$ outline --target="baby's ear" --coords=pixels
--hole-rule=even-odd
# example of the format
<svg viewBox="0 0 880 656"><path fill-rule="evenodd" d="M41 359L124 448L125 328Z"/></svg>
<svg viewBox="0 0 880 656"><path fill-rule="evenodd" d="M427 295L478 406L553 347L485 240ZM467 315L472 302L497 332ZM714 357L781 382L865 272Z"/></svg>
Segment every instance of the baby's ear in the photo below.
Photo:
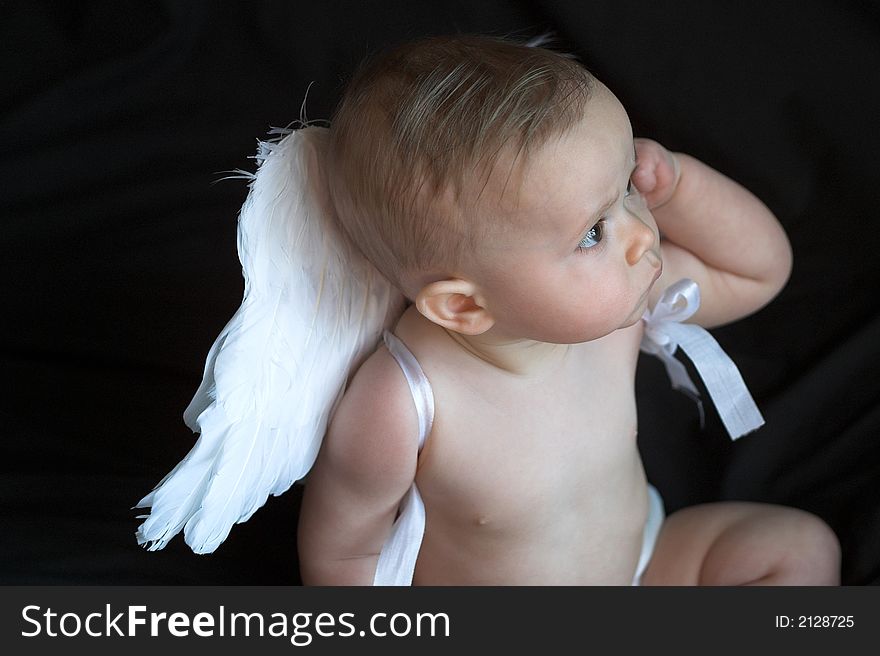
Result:
<svg viewBox="0 0 880 656"><path fill-rule="evenodd" d="M421 314L436 324L461 334L472 335L482 334L494 325L495 320L483 305L483 300L474 284L462 279L448 279L431 283L422 288L415 298L415 305Z"/></svg>

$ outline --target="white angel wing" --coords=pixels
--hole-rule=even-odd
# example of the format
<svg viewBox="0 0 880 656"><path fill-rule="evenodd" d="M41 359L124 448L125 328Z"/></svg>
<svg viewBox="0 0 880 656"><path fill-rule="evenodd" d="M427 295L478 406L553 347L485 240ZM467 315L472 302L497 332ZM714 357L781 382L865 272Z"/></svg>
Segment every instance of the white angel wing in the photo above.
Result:
<svg viewBox="0 0 880 656"><path fill-rule="evenodd" d="M137 531L137 541L152 550L161 549L183 528L186 543L197 553L211 553L228 535L233 524L247 520L272 495L280 495L309 471L316 457L331 414L343 392L348 376L377 345L383 332L403 311L405 299L350 243L338 227L329 197L323 158L329 130L312 126L294 130L275 130L284 136L278 141L261 143L257 158L260 163L239 217L238 247L245 283L243 304L222 331L208 353L203 381L183 416L187 426L201 434L191 451L136 507L153 507Z"/></svg>

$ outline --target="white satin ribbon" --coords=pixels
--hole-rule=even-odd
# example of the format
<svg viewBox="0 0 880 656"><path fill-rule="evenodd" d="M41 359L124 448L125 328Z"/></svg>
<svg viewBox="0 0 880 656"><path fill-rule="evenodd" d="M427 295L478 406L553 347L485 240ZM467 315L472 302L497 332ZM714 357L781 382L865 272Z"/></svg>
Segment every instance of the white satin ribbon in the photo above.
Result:
<svg viewBox="0 0 880 656"><path fill-rule="evenodd" d="M684 366L673 354L679 346L692 362L700 375L726 429L733 440L762 426L764 421L736 366L712 336L701 326L682 323L696 312L700 304L699 286L691 279L682 279L667 288L653 309L644 313L645 331L640 348L645 352L658 356L663 362L674 388L685 390L698 399L699 393Z"/></svg>

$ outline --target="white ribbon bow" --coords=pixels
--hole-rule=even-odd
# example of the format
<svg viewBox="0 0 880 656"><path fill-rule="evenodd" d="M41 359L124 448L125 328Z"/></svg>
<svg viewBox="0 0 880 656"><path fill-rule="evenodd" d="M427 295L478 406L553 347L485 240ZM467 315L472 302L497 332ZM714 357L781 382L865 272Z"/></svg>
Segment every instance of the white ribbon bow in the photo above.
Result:
<svg viewBox="0 0 880 656"><path fill-rule="evenodd" d="M652 310L647 310L643 316L645 331L640 348L645 352L658 356L663 361L674 389L686 390L699 401L699 393L684 366L673 354L679 346L690 359L700 375L726 429L733 440L762 426L764 421L736 366L710 334L699 325L682 323L696 312L700 304L699 286L691 279L682 279L668 287Z"/></svg>

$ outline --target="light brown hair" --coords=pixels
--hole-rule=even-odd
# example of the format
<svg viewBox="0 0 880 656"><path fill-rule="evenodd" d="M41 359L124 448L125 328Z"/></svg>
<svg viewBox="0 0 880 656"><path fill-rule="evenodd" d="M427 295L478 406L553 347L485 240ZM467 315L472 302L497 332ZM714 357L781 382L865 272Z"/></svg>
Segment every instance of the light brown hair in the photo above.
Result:
<svg viewBox="0 0 880 656"><path fill-rule="evenodd" d="M368 59L353 76L331 122L329 169L331 194L344 231L391 282L412 298L422 283L420 273L438 279L451 275L471 256L492 227L475 215L475 205L462 202L464 190L485 183L502 154L513 153L515 162L546 142L549 137L563 133L582 116L594 79L578 62L560 53L495 37L477 36L431 37L402 45ZM439 202L441 196L453 202Z"/></svg>

